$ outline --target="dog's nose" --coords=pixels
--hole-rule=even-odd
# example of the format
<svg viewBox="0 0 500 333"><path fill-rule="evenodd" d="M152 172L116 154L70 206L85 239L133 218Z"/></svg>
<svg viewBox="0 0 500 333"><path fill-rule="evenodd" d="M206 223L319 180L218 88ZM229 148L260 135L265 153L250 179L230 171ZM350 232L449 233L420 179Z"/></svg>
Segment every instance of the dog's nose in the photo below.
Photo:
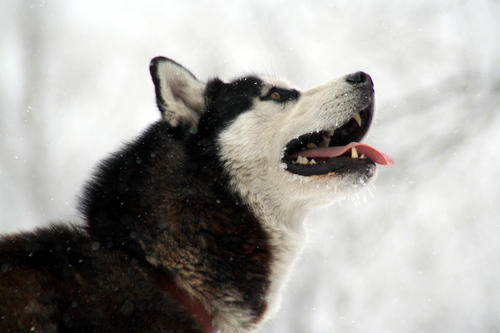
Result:
<svg viewBox="0 0 500 333"><path fill-rule="evenodd" d="M346 81L352 84L364 84L368 85L373 86L373 83L370 76L362 71L357 71L359 72L352 73L346 76Z"/></svg>

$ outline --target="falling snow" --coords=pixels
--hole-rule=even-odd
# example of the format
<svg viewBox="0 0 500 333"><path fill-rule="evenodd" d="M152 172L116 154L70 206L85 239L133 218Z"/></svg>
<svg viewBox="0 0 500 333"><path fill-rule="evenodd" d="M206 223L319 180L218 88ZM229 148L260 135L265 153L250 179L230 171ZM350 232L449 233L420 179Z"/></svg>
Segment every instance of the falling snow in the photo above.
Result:
<svg viewBox="0 0 500 333"><path fill-rule="evenodd" d="M148 67L150 59L160 54L176 59L203 79L219 74L224 80L249 71L285 77L304 90L336 77L360 70L370 73L375 83L377 102L377 121L365 142L395 157L394 167L380 167L376 183L344 202L313 211L306 223L311 233L310 244L299 262L285 291L282 308L275 319L263 325L261 332L499 332L500 286L499 170L500 124L500 48L500 8L496 2L484 0L454 1L325 1L290 3L263 0L243 2L155 1L131 4L120 1L75 0L54 2L36 1L4 1L0 6L1 35L0 114L0 231L24 230L53 221L76 221L76 197L96 162L158 118ZM122 310L125 315L133 310L133 305L125 304Z"/></svg>

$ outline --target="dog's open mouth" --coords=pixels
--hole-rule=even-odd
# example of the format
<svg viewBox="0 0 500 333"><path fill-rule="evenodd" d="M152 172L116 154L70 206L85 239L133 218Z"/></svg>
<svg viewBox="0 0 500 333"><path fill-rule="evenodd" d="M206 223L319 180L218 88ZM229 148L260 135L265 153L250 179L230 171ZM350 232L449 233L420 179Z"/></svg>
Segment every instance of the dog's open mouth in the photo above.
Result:
<svg viewBox="0 0 500 333"><path fill-rule="evenodd" d="M282 161L286 164L286 170L292 173L304 176L309 176L320 175L334 172L338 174L346 172L350 170L354 167L360 167L375 163L383 165L392 165L394 162L391 157L366 144L359 143L369 129L373 116L373 106L372 105L357 113L346 123L342 126L336 129L319 131L302 135L289 142L284 149L284 153Z"/></svg>

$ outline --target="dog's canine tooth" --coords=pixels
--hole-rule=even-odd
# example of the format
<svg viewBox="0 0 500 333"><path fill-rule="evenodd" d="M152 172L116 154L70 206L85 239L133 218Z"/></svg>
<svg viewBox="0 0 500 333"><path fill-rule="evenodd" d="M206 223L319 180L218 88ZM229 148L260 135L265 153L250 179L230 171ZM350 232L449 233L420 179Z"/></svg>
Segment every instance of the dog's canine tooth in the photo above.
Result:
<svg viewBox="0 0 500 333"><path fill-rule="evenodd" d="M358 158L358 152L356 148L354 147L352 147L351 152L351 158Z"/></svg>
<svg viewBox="0 0 500 333"><path fill-rule="evenodd" d="M352 117L357 123L361 128L362 124L362 121L360 113L359 112L357 113Z"/></svg>
<svg viewBox="0 0 500 333"><path fill-rule="evenodd" d="M331 136L327 136L323 135L323 140L319 143L319 147L322 148L328 147L331 139ZM333 131L332 132L333 134Z"/></svg>

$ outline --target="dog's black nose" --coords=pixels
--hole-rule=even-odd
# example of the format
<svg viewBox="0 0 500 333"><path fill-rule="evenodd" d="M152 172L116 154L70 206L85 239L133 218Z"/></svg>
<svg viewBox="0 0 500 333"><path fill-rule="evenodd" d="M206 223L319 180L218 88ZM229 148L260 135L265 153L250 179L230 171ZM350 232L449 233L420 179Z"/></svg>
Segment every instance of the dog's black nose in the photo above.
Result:
<svg viewBox="0 0 500 333"><path fill-rule="evenodd" d="M352 84L366 84L373 85L372 81L369 75L361 71L360 71L353 73L346 76L346 81Z"/></svg>

